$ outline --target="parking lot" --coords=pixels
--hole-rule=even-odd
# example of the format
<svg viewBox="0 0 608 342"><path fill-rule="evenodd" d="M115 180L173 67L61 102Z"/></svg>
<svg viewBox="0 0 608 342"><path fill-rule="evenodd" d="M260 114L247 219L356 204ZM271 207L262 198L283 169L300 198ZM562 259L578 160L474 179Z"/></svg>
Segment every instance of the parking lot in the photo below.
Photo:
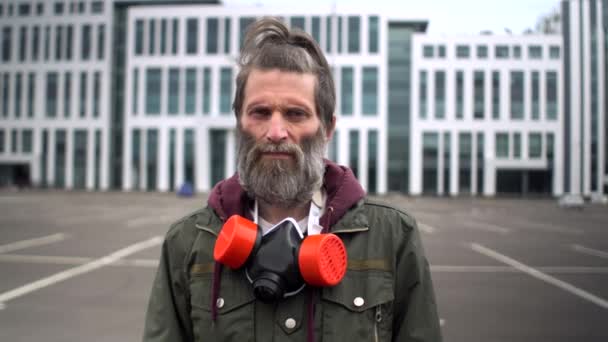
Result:
<svg viewBox="0 0 608 342"><path fill-rule="evenodd" d="M417 218L434 279L445 341L569 341L608 342L608 205L588 205L581 209L560 209L555 200L443 198L417 198L389 195L380 199L407 210ZM141 339L145 311L163 236L172 221L203 205L207 201L204 195L186 199L177 198L172 194L144 193L0 192L0 341L78 342L83 341L137 341Z"/></svg>

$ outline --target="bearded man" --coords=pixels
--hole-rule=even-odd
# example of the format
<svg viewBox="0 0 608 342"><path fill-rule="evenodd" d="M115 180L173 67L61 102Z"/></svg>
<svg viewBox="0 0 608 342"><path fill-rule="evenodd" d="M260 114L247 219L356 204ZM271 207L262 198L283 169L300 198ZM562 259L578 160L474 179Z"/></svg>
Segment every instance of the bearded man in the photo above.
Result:
<svg viewBox="0 0 608 342"><path fill-rule="evenodd" d="M289 29L276 19L264 18L255 23L248 31L240 57L236 91L233 107L237 121L238 155L238 173L214 186L206 207L174 223L167 234L162 249L161 259L149 302L143 340L147 342L210 341L442 341L431 277L414 219L405 212L369 200L350 169L323 159L325 151L335 129L335 90L330 68L315 40L302 31ZM321 238L333 236L333 247L344 250L345 270L335 282L325 286L309 279L301 254L305 243L316 236ZM218 254L218 246L232 245L243 225L253 227L249 244L226 247ZM233 223L234 214L255 223ZM332 260L321 262L330 269L337 269ZM237 257L225 258L228 248Z"/></svg>

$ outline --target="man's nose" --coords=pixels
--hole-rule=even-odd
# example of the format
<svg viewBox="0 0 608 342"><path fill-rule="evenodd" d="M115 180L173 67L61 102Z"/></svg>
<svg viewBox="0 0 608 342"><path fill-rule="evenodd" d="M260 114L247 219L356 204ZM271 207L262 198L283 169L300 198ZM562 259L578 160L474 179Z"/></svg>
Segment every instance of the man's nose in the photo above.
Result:
<svg viewBox="0 0 608 342"><path fill-rule="evenodd" d="M270 125L266 135L266 138L270 141L275 143L280 142L287 139L288 135L287 130L286 123L281 113L275 111L272 115L269 124Z"/></svg>

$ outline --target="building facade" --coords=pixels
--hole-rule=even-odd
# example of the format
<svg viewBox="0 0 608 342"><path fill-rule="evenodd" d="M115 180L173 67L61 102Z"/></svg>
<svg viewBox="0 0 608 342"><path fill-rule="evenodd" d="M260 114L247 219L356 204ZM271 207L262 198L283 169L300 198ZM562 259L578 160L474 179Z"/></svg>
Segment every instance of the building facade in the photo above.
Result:
<svg viewBox="0 0 608 342"><path fill-rule="evenodd" d="M1 0L0 13L0 186L12 183L70 189L144 191L174 191L187 182L198 191L209 191L218 181L234 173L236 156L235 119L231 109L237 71L235 63L246 27L258 17L272 15L308 32L322 47L334 72L337 96L337 130L327 152L330 159L351 167L368 193L398 192L411 194L492 196L506 193L583 196L601 198L606 191L606 46L606 0L573 0L562 2L562 34L526 35L433 36L425 33L428 21L373 11L330 7L301 10L225 6L214 1L65 1Z"/></svg>

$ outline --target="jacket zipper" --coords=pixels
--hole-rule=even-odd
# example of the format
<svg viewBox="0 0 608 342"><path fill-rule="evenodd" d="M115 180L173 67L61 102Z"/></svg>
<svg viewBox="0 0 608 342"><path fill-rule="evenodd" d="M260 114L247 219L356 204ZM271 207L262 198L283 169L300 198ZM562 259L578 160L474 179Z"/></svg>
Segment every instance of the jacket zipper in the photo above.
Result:
<svg viewBox="0 0 608 342"><path fill-rule="evenodd" d="M382 320L381 305L378 305L376 308L375 313L374 330L374 334L375 342L379 342L378 326L379 324Z"/></svg>

